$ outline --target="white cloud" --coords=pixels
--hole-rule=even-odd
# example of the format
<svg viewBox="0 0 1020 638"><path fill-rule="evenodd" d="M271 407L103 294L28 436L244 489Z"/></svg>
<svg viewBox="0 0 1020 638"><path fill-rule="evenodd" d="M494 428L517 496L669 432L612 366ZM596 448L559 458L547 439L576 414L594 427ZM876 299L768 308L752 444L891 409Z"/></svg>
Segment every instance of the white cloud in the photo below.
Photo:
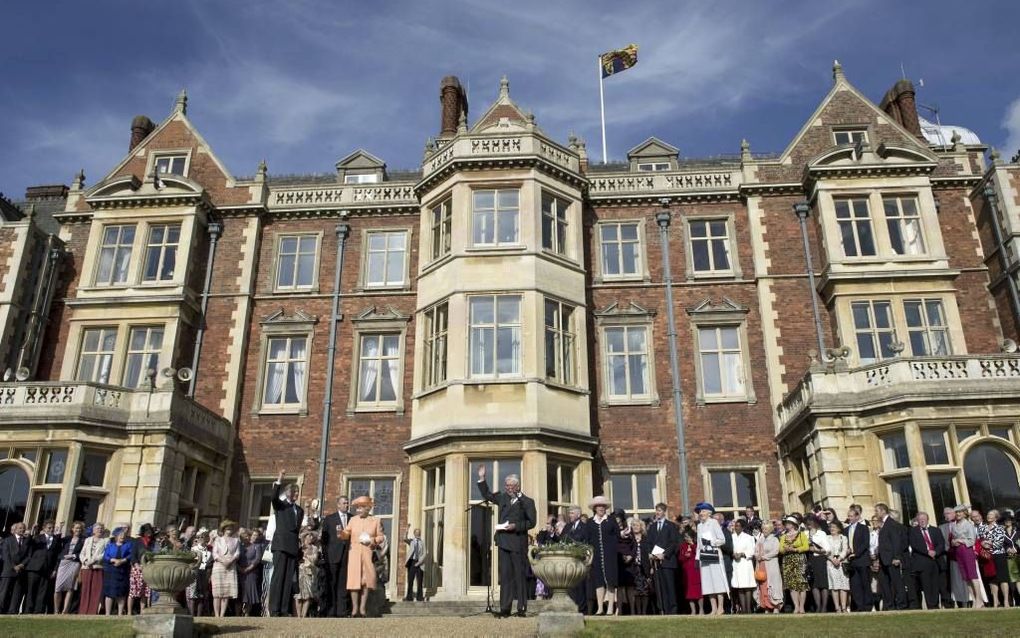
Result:
<svg viewBox="0 0 1020 638"><path fill-rule="evenodd" d="M1004 160L1007 160L1020 152L1020 98L1018 98L1008 107L1002 122L1002 126L1007 130L1007 137L1004 143L1003 148L999 149L1002 155Z"/></svg>

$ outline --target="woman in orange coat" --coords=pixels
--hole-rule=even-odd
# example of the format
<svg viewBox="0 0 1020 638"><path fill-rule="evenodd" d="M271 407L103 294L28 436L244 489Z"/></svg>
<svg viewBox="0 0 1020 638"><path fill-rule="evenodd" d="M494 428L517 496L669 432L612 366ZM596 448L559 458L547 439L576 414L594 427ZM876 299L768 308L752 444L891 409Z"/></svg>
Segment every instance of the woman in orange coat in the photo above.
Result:
<svg viewBox="0 0 1020 638"><path fill-rule="evenodd" d="M350 538L350 552L348 562L347 589L351 592L353 611L352 617L366 617L368 593L376 587L376 572L372 561L373 549L381 545L385 540L379 519L368 515L374 504L369 496L360 496L352 502L357 515L351 519L347 527L340 533Z"/></svg>

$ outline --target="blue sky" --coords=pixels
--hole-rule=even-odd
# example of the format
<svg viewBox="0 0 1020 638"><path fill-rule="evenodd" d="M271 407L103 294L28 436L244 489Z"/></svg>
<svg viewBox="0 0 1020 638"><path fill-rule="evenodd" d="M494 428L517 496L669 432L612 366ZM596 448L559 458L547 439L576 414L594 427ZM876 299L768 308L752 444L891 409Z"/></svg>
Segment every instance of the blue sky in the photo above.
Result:
<svg viewBox="0 0 1020 638"><path fill-rule="evenodd" d="M486 1L329 2L324 0L129 2L124 1L50 2L8 2L4 8L3 84L0 88L0 190L18 199L29 184L64 182L83 166L92 185L126 154L131 117L144 113L157 122L166 117L180 88L188 88L190 117L234 175L252 175L260 158L266 158L271 174L330 172L336 160L362 146L396 169L418 165L426 138L438 132L438 85L443 75L456 74L469 89L472 121L496 98L500 75L508 74L513 99L536 114L538 125L563 142L571 130L584 138L593 157L600 155L596 54L634 42L641 46L637 67L605 81L609 156L622 159L627 150L653 134L679 147L686 157L738 152L741 138L748 138L754 151L781 151L831 86L831 60L840 59L849 80L876 102L901 73L924 82L917 101L940 107L942 122L968 126L1008 157L1020 147L1020 47L1015 43L1020 6L1015 0L958 2L816 1Z"/></svg>

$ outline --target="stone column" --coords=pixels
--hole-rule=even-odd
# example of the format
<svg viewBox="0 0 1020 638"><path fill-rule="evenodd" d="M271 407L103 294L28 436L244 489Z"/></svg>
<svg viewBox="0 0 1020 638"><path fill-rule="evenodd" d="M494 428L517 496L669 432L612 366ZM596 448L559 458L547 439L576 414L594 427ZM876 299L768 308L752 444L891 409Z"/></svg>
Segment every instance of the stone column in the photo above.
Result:
<svg viewBox="0 0 1020 638"><path fill-rule="evenodd" d="M467 516L465 512L470 496L467 491L469 486L474 487L474 481L470 475L470 465L466 454L452 454L446 458L446 485L444 521L444 545L443 590L434 599L463 599L467 592L467 563L468 557Z"/></svg>
<svg viewBox="0 0 1020 638"><path fill-rule="evenodd" d="M529 530L529 534L535 534L543 525L547 515L549 499L547 492L546 472L547 468L547 458L545 452L533 451L523 453L522 464L522 485L527 487L523 491L535 501L537 522L535 530Z"/></svg>

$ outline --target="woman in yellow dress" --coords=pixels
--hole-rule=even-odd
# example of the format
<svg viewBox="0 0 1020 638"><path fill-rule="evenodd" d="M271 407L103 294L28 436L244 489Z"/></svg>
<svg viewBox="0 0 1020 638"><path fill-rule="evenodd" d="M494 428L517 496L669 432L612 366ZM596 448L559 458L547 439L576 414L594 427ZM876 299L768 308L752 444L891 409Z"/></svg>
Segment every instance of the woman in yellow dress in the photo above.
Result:
<svg viewBox="0 0 1020 638"><path fill-rule="evenodd" d="M380 520L369 515L373 505L372 499L366 495L355 499L352 503L357 515L351 519L347 527L340 532L342 538L346 536L350 541L350 551L348 563L347 588L351 593L353 612L352 617L366 617L368 593L376 587L376 571L372 561L374 549L385 541Z"/></svg>

